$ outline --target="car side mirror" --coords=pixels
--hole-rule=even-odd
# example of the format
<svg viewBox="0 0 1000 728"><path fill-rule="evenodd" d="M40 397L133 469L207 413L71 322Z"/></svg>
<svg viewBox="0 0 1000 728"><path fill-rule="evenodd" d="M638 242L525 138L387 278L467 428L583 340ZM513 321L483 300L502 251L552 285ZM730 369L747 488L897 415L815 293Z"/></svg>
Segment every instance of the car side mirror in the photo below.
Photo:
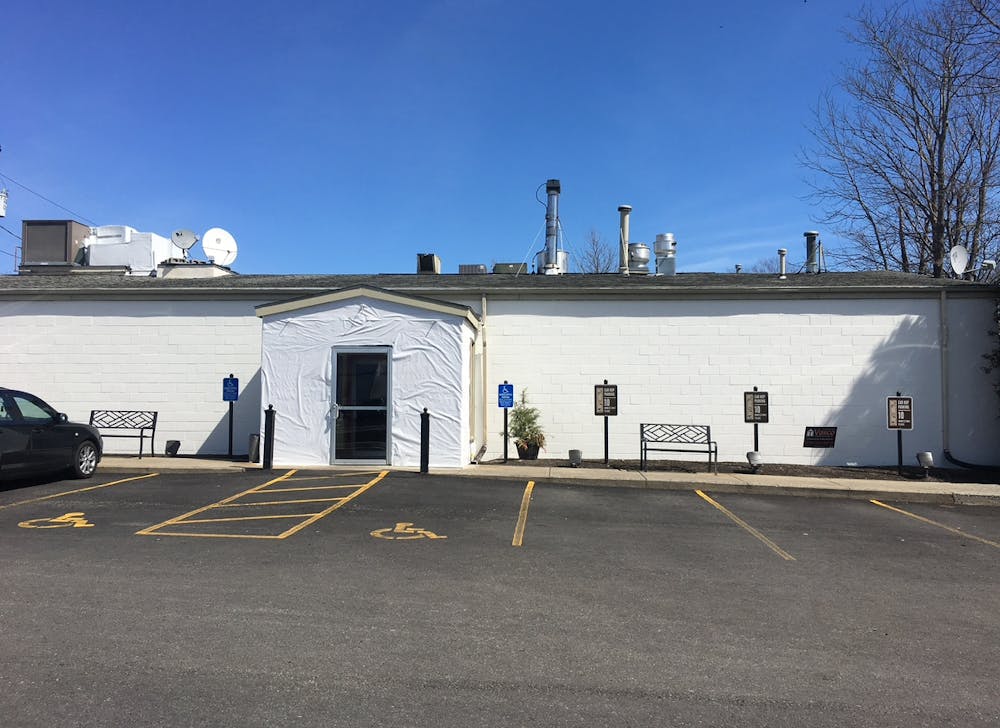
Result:
<svg viewBox="0 0 1000 728"><path fill-rule="evenodd" d="M60 423L65 423L69 420L68 419L67 415L64 413L58 413L57 417L57 421Z"/></svg>

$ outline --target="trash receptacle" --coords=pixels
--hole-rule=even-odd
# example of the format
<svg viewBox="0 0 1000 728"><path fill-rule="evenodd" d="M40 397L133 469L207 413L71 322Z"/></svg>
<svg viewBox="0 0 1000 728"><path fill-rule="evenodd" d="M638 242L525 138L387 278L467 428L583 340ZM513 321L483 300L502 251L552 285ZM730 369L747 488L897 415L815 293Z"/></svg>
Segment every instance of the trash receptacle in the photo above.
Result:
<svg viewBox="0 0 1000 728"><path fill-rule="evenodd" d="M165 455L169 457L173 457L177 455L180 445L180 441L176 440L167 440L165 448Z"/></svg>
<svg viewBox="0 0 1000 728"><path fill-rule="evenodd" d="M248 461L252 463L258 463L260 460L260 434L249 434L248 455Z"/></svg>

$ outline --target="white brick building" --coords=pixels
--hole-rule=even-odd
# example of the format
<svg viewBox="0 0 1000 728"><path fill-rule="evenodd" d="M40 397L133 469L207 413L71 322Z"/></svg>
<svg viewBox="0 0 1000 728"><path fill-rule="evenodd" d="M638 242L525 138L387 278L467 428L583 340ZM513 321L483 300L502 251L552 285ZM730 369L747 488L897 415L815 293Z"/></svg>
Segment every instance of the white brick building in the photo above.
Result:
<svg viewBox="0 0 1000 728"><path fill-rule="evenodd" d="M261 411L270 401L279 412L275 464L304 465L353 459L416 465L413 432L423 405L432 414L432 464L457 467L502 455L502 414L497 405L497 385L507 379L540 410L548 442L542 457L565 458L569 449L580 449L588 459L603 456L603 420L593 415L593 387L606 379L619 387L619 415L610 422L610 457L638 459L638 428L644 422L710 425L722 460L743 461L752 444L752 427L743 421L743 393L756 386L770 395L770 422L760 426L760 450L770 463L883 464L895 462L895 434L886 430L885 398L899 391L914 398L915 428L904 435L907 463L917 450L930 450L940 464L947 449L963 460L997 463L1000 406L981 357L997 343L989 334L998 288L978 283L886 273L833 273L788 275L682 274L673 276L527 275L228 276L201 280L90 274L0 276L0 385L36 392L75 419L87 419L92 408L157 409L157 451L167 439L181 440L181 454L225 454L228 440L227 406L221 399L221 379L232 373L241 380L236 432L237 451L245 452L248 434L261 432ZM374 372L387 365L386 403L337 409L336 362ZM388 412L383 451L352 449L335 428L374 426L365 411ZM289 353L281 333L308 320L318 323L309 356ZM838 426L835 449L804 449L805 426ZM431 367L417 364L421 342L436 347ZM107 441L111 451L129 451L129 440Z"/></svg>

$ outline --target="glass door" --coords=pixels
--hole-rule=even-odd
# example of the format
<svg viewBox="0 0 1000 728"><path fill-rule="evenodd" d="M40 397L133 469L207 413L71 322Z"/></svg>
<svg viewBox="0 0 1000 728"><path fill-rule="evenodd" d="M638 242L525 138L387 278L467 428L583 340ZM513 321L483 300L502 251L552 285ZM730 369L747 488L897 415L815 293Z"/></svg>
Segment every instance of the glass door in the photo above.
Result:
<svg viewBox="0 0 1000 728"><path fill-rule="evenodd" d="M389 450L389 407L388 394L390 390L389 347L373 347L364 349L334 349L333 462L360 461L386 464Z"/></svg>

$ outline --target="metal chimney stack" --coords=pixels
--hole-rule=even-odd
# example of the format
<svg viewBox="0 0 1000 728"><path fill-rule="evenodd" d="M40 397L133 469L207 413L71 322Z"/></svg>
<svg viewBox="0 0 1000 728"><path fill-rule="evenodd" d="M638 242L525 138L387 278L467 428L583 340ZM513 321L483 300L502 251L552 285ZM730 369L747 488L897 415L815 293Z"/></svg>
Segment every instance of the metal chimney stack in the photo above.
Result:
<svg viewBox="0 0 1000 728"><path fill-rule="evenodd" d="M632 209L630 205L622 205L617 208L620 214L619 267L619 273L625 275L629 275L629 254L628 250L629 240L629 216Z"/></svg>
<svg viewBox="0 0 1000 728"><path fill-rule="evenodd" d="M549 179L546 183L547 202L546 213L546 243L543 270L544 274L555 274L560 272L558 254L558 200L561 189L560 181L556 179Z"/></svg>
<svg viewBox="0 0 1000 728"><path fill-rule="evenodd" d="M815 274L820 272L819 251L820 247L819 238L819 232L815 231L808 231L803 233L806 240L806 272Z"/></svg>
<svg viewBox="0 0 1000 728"><path fill-rule="evenodd" d="M783 280L787 278L786 271L786 263L787 249L782 248L777 250L779 257L779 279Z"/></svg>

